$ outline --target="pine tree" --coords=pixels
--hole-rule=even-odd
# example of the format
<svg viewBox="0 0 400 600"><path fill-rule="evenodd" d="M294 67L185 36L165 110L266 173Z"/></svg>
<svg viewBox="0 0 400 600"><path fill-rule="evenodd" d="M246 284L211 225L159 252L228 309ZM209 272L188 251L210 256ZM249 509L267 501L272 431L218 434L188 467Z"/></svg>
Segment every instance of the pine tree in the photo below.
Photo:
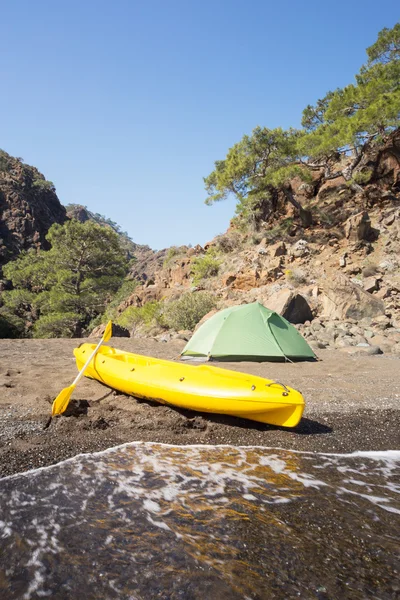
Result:
<svg viewBox="0 0 400 600"><path fill-rule="evenodd" d="M34 337L78 337L94 318L103 312L107 301L120 286L128 268L126 256L120 245L118 235L108 228L101 227L91 222L80 223L72 219L63 226L56 224L51 227L46 238L51 245L50 251L30 251L4 267L4 274L12 283L14 289L3 294L4 307L0 311L17 326L28 323L28 330L33 328Z"/></svg>
<svg viewBox="0 0 400 600"><path fill-rule="evenodd" d="M261 214L268 217L276 208L277 191L282 191L287 199L299 212L304 221L309 222L310 216L299 203L289 182L295 176L310 182L312 170L324 169L324 179L332 179L341 176L357 187L353 177L354 171L373 140L384 140L400 123L400 24L396 24L392 29L384 29L379 33L377 41L367 49L368 60L356 76L355 83L328 93L313 106L309 105L303 112L302 130L269 129L257 127L250 136L246 135L228 151L226 158L215 162L215 170L204 181L208 196L206 200L207 205L225 199L231 194L237 198L237 212L246 223L257 222ZM353 156L342 170L337 170L337 159L341 154Z"/></svg>

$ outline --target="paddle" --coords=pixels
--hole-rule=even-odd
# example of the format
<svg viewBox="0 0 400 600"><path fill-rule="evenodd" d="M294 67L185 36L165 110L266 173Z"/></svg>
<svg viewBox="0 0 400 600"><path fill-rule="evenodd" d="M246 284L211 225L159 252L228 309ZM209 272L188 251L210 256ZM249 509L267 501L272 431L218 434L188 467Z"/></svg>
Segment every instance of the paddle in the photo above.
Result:
<svg viewBox="0 0 400 600"><path fill-rule="evenodd" d="M109 321L107 324L102 338L82 368L73 382L70 386L63 389L56 398L53 403L52 408L52 416L63 413L67 408L72 394L77 384L83 375L86 369L98 351L101 345L106 342L111 338L112 334L112 321Z"/></svg>

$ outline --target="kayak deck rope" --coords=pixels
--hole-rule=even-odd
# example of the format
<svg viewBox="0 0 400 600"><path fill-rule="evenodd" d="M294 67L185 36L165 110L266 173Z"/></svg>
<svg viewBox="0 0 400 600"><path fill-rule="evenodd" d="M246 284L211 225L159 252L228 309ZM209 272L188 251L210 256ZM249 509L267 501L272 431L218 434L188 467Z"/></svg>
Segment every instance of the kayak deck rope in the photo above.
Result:
<svg viewBox="0 0 400 600"><path fill-rule="evenodd" d="M289 395L289 391L288 389L283 383L279 382L275 381L277 382L272 382L268 384L266 384L266 387L269 387L275 385L279 385L283 387L285 391L284 391L282 395L284 396L288 396Z"/></svg>

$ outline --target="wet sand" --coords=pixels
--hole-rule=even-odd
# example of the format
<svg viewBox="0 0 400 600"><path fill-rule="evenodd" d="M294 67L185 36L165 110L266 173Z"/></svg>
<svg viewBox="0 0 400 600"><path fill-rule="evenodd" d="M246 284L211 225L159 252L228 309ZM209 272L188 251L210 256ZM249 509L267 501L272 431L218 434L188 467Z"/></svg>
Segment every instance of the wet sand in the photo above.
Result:
<svg viewBox="0 0 400 600"><path fill-rule="evenodd" d="M379 450L398 449L400 445L400 360L387 355L353 357L338 351L320 351L320 361L313 363L224 363L219 366L278 380L301 391L306 401L306 409L300 425L293 429L280 428L229 417L183 411L151 402L140 401L109 389L98 382L86 379L80 382L73 396L74 400L66 416L54 418L47 428L52 401L62 388L71 384L77 372L72 350L81 340L0 340L0 475L4 476L55 463L80 453L97 451L126 442L147 441L175 444L214 444L257 445L315 452L345 453L360 450ZM172 360L176 359L185 342L178 341L166 342L118 338L112 340L111 345L129 351Z"/></svg>

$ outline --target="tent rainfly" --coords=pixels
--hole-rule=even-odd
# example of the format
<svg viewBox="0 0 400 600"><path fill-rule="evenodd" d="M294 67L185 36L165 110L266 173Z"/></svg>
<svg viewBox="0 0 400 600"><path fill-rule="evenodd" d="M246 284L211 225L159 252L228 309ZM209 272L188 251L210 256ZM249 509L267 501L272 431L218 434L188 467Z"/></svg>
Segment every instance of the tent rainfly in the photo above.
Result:
<svg viewBox="0 0 400 600"><path fill-rule="evenodd" d="M200 326L186 345L181 354L181 358L199 358L223 360L273 361L296 360L308 360L316 358L314 352L295 327L277 313L268 309L258 302L230 307L218 312Z"/></svg>

